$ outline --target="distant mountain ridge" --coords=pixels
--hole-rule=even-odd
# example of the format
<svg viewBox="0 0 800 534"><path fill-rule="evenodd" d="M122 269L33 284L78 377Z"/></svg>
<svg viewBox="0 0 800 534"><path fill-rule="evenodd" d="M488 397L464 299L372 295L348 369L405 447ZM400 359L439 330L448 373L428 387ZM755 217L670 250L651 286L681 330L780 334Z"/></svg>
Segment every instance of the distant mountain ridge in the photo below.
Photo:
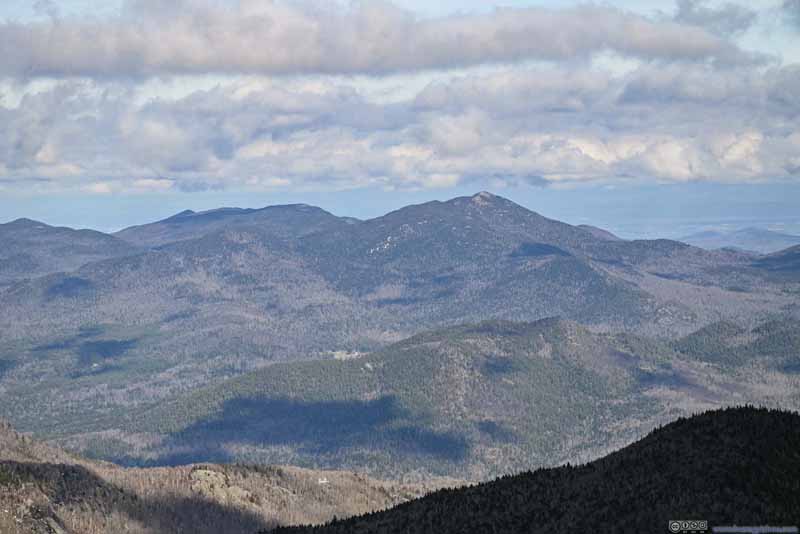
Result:
<svg viewBox="0 0 800 534"><path fill-rule="evenodd" d="M246 208L222 208L199 212L186 210L158 222L126 228L114 234L116 237L140 246L153 247L184 240L195 239L223 228L227 229L257 226L262 231L285 237L298 237L324 228L329 225L343 224L343 220L319 208L303 204L272 206L258 209Z"/></svg>
<svg viewBox="0 0 800 534"><path fill-rule="evenodd" d="M138 252L137 247L106 234L92 230L74 230L70 228L51 226L34 220L22 218L5 224L0 224L0 286L22 278L32 278L58 272L74 270L89 262L128 255Z"/></svg>
<svg viewBox="0 0 800 534"><path fill-rule="evenodd" d="M441 491L385 511L331 523L318 527L279 528L275 534L362 534L370 533L399 534L514 533L589 532L665 532L671 520L706 520L708 530L715 526L754 525L795 526L800 518L800 454L800 414L751 408L736 408L705 413L677 421L655 431L640 441L591 463L580 466L565 466L525 473L470 487Z"/></svg>
<svg viewBox="0 0 800 534"><path fill-rule="evenodd" d="M705 231L682 237L678 240L686 243L708 249L735 248L763 253L773 253L793 246L800 245L800 236L777 232L765 229L751 227L730 232L710 231Z"/></svg>

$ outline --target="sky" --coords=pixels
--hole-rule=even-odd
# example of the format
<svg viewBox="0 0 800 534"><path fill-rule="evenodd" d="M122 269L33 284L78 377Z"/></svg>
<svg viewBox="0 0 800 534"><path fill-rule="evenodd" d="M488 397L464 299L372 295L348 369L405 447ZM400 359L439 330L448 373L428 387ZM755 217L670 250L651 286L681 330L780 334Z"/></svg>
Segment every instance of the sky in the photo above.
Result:
<svg viewBox="0 0 800 534"><path fill-rule="evenodd" d="M342 216L373 217L406 204L491 190L552 218L604 226L626 237L676 237L700 229L757 226L800 234L800 0L729 2L710 0L582 2L511 0L498 4L486 1L160 0L90 1L6 0L0 6L0 223L25 216L49 223L110 231L168 216L180 210L302 202L318 205Z"/></svg>

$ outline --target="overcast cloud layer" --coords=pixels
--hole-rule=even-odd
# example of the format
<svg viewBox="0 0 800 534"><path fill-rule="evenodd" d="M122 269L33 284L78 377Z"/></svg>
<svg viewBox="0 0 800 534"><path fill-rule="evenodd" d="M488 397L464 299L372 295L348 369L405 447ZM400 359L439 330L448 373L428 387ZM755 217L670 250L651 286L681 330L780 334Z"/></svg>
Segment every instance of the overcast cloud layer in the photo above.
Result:
<svg viewBox="0 0 800 534"><path fill-rule="evenodd" d="M197 1L132 0L114 20L60 20L56 9L49 9L50 22L0 24L0 76L26 94L19 103L0 105L0 190L80 190L95 192L230 189L339 189L377 185L389 188L447 187L475 180L533 184L710 180L724 182L797 181L800 169L800 67L739 48L729 37L749 30L760 13L731 3L714 9L702 2L681 0L671 16L648 18L605 7L500 10L487 14L423 20L388 3L362 2L343 10L316 3L244 1L224 6ZM176 98L147 94L145 80L152 76L180 78L189 74L225 74L219 87ZM403 85L405 74L430 71L432 82L419 91L400 91L401 97L378 100L357 81L340 75L359 73ZM470 68L435 80L435 71L491 64L491 69ZM784 16L792 24L796 3L786 1Z"/></svg>
<svg viewBox="0 0 800 534"><path fill-rule="evenodd" d="M686 20L653 22L612 8L589 6L561 11L537 8L499 9L490 14L422 20L407 11L381 1L356 2L348 10L318 2L266 2L262 0L242 0L231 7L198 0L130 0L118 19L93 21L59 20L55 12L50 22L22 24L7 23L0 26L0 46L15 53L0 55L0 72L15 76L141 76L210 73L306 74L382 74L428 69L461 67L492 62L511 62L526 59L565 60L608 50L632 57L737 62L748 61L748 56L714 33L694 24L697 18L722 19L715 11L682 7ZM738 28L748 22L746 11L721 14Z"/></svg>

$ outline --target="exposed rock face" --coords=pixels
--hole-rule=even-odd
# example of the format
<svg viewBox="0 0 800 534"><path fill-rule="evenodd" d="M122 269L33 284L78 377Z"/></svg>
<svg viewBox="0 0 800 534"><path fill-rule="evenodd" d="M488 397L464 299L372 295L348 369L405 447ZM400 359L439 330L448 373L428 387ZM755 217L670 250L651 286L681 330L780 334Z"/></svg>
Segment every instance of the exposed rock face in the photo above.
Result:
<svg viewBox="0 0 800 534"><path fill-rule="evenodd" d="M257 467L209 465L148 469L125 469L110 464L85 460L19 435L4 423L0 423L0 534L106 534L116 532L136 534L165 534L239 532L248 533L282 524L323 523L334 517L343 517L382 509L415 498L453 481L433 481L424 485L384 482L353 473L308 470L290 467Z"/></svg>

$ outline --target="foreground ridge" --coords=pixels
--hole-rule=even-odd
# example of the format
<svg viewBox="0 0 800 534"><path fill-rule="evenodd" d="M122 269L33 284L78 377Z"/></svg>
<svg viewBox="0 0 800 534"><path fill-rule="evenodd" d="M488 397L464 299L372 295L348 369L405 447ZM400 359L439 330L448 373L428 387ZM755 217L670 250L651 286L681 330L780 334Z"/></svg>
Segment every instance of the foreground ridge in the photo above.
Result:
<svg viewBox="0 0 800 534"><path fill-rule="evenodd" d="M288 466L196 464L171 468L145 469L127 469L108 463L89 460L18 434L0 419L0 534L105 534L119 532L134 534L184 534L249 533L281 524L320 523L337 516L342 517L383 508L418 497L437 487L456 482L430 481L425 484L406 484L380 481L357 473L340 471L321 471Z"/></svg>
<svg viewBox="0 0 800 534"><path fill-rule="evenodd" d="M432 533L493 532L516 533L575 532L663 532L669 520L691 518L707 520L710 524L773 524L796 525L800 517L800 414L750 407L741 407L708 412L686 419L682 418L653 432L641 440L601 459L578 467L568 465L510 476L470 487L444 490L385 511L330 523L324 526L283 528L274 531L279 534L386 533Z"/></svg>

